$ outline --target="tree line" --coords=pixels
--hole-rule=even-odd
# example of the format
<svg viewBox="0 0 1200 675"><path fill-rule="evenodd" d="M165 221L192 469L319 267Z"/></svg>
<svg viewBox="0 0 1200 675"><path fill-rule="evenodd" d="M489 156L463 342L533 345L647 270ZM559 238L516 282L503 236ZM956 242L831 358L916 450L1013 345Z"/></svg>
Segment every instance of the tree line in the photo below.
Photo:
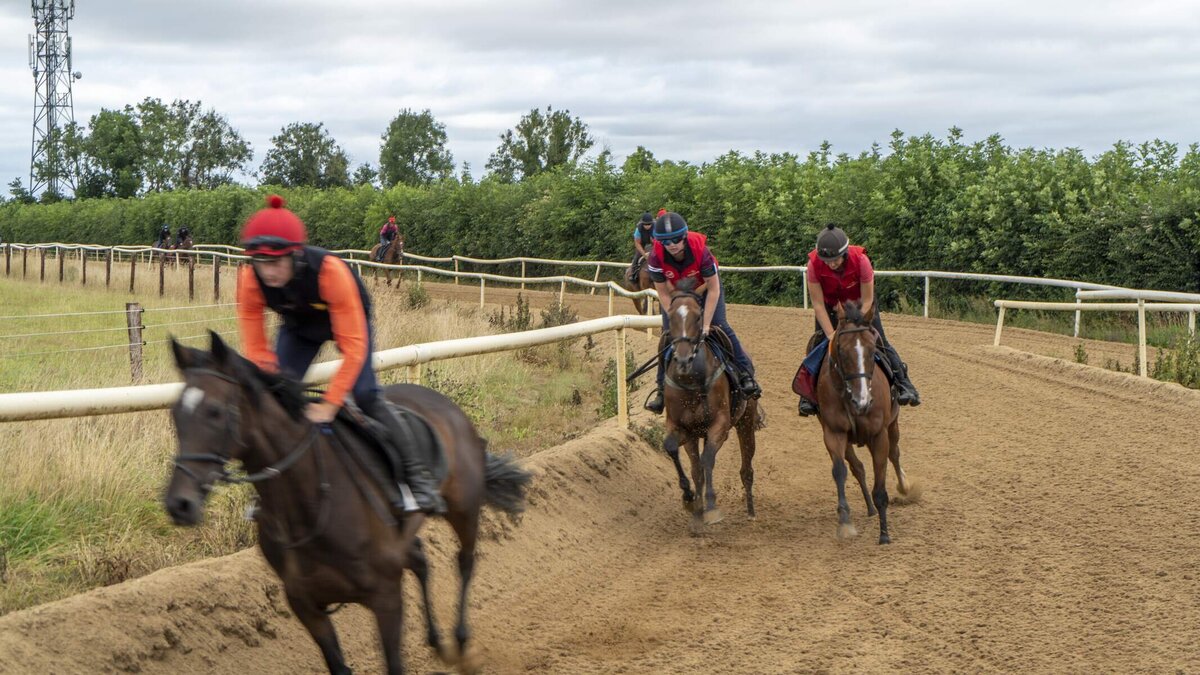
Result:
<svg viewBox="0 0 1200 675"><path fill-rule="evenodd" d="M238 174L252 176L259 184L288 187L345 188L360 185L424 185L453 176L455 168L444 125L427 110L401 109L382 134L378 164L362 163L351 172L348 156L321 122L292 122L275 134L258 170L252 170L253 149L225 116L199 102L177 100L167 104L153 97L115 110L104 109L92 116L86 126L75 123L41 141L49 159L32 168L43 179L52 166L70 166L76 198L126 198L179 189L209 189L234 183ZM500 143L486 165L492 177L510 182L577 161L594 145L586 125L567 111L531 109L515 126L500 135ZM12 198L25 204L35 201L16 178L9 185ZM68 196L46 192L39 197L42 202L56 202ZM469 177L470 167L464 164L462 174Z"/></svg>
<svg viewBox="0 0 1200 675"><path fill-rule="evenodd" d="M632 226L642 212L665 208L683 213L693 228L707 234L717 258L725 265L803 265L821 226L830 221L846 229L854 243L864 245L879 269L930 269L1063 278L1134 287L1200 291L1200 150L1156 140L1139 144L1121 142L1092 158L1077 149L1012 148L996 135L970 144L953 128L945 136L892 134L889 142L854 155L835 153L827 143L808 155L731 152L701 164L659 159L642 147L618 165L609 152L557 156L558 166L501 162L482 180L446 171L428 180L399 182L385 189L368 184L322 188L299 186L280 190L308 225L314 242L327 247L367 247L386 216L395 214L410 250L430 255L511 256L521 254L570 259L623 259L631 253ZM140 198L79 200L43 205L12 201L0 207L0 234L10 241L72 240L99 243L148 243L161 222L190 224L198 242L235 243L239 224L260 205L267 189L224 184L216 188L149 192ZM794 275L731 275L727 282L735 300L798 304L802 282ZM1064 297L1061 291L947 282L947 289L962 294ZM880 282L885 305L920 297L920 280ZM511 142L551 157L515 130Z"/></svg>

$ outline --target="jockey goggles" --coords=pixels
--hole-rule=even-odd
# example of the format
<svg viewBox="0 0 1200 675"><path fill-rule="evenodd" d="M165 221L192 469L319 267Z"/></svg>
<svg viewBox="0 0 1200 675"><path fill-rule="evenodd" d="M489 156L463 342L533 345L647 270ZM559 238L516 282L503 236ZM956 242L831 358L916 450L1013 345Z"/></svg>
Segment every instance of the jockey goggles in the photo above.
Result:
<svg viewBox="0 0 1200 675"><path fill-rule="evenodd" d="M252 259L263 260L272 260L300 248L302 244L275 236L258 236L247 242L245 248Z"/></svg>
<svg viewBox="0 0 1200 675"><path fill-rule="evenodd" d="M682 242L686 239L686 233L668 238L658 239L664 246L669 246L678 244Z"/></svg>

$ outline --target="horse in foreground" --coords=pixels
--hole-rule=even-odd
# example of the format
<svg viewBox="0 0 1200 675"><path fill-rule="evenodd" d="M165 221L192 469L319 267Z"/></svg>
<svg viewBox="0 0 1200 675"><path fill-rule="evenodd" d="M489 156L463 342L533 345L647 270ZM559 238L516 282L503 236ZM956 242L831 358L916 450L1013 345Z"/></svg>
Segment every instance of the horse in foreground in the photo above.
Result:
<svg viewBox="0 0 1200 675"><path fill-rule="evenodd" d="M283 583L289 605L316 642L331 673L349 674L327 607L337 603L360 603L375 613L388 674L402 673L402 572L412 569L421 583L428 643L446 663L457 663L462 672L477 672L478 656L470 647L466 596L473 572L480 511L485 502L513 514L523 510L524 490L531 476L510 458L493 455L461 408L438 392L411 384L388 387L383 395L423 417L445 452L446 474L440 488L448 507L446 517L461 543L457 561L461 580L456 632L457 656L443 646L430 604L427 562L417 533L425 520L424 513L406 514L396 520L368 465L361 462L367 443L340 419L331 427L318 428L303 417L306 395L301 383L262 371L232 350L214 332L210 352L171 343L175 358L186 388L171 410L180 447L165 498L166 511L178 526L200 523L206 498L217 482L254 484L261 504L256 519L260 550ZM233 476L225 466L239 460L248 475Z"/></svg>
<svg viewBox="0 0 1200 675"><path fill-rule="evenodd" d="M672 353L666 372L664 396L666 420L665 451L673 462L677 472L685 510L692 510L692 532L702 532L703 526L720 522L724 517L717 507L713 476L716 456L732 429L736 428L741 452L741 475L748 517L755 518L755 509L752 489L754 477L752 463L756 448L755 431L763 425L757 399L738 396L736 402L725 363L716 355L719 349L730 359L731 346L722 343L717 335L701 336L703 300L680 283L680 288L672 294L669 316ZM694 493L679 459L679 446L686 448L690 463ZM703 440L703 453L698 447Z"/></svg>
<svg viewBox="0 0 1200 675"><path fill-rule="evenodd" d="M404 234L398 234L391 241L386 248L381 250L382 244L378 244L374 245L370 252L370 260L374 262L380 262L391 265L399 265L403 264L404 241ZM389 287L392 282L392 269L386 269L386 282Z"/></svg>
<svg viewBox="0 0 1200 675"><path fill-rule="evenodd" d="M832 472L837 488L838 537L844 540L858 535L850 519L850 512L845 493L847 461L861 488L869 516L878 514L880 530L878 544L891 544L887 521L888 494L886 488L887 463L890 459L895 468L900 494L912 494L912 487L900 464L899 433L899 405L893 399L889 382L885 376L876 377L875 358L877 337L871 326L872 314L863 314L858 304L849 301L838 307L836 329L823 360L816 388L819 416L825 444L833 463ZM869 494L866 485L864 465L855 454L854 447L869 446L873 465L874 484ZM814 344L823 335L814 335Z"/></svg>

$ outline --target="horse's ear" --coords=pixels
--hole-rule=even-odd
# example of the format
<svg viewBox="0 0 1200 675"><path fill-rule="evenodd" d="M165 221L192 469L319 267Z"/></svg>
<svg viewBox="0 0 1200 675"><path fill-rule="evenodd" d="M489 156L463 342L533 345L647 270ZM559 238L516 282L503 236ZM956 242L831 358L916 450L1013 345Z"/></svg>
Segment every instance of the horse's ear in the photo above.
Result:
<svg viewBox="0 0 1200 675"><path fill-rule="evenodd" d="M875 315L877 308L872 304L869 310L863 313L863 321L864 325L869 325L873 323Z"/></svg>
<svg viewBox="0 0 1200 675"><path fill-rule="evenodd" d="M844 304L839 302L835 308L835 312L840 321L841 320L844 319L846 314Z"/></svg>
<svg viewBox="0 0 1200 675"><path fill-rule="evenodd" d="M215 361L219 365L224 365L228 364L231 350L216 331L209 330L210 338L210 350Z"/></svg>
<svg viewBox="0 0 1200 675"><path fill-rule="evenodd" d="M182 371L194 366L195 362L190 349L182 345L171 336L169 340L177 368Z"/></svg>

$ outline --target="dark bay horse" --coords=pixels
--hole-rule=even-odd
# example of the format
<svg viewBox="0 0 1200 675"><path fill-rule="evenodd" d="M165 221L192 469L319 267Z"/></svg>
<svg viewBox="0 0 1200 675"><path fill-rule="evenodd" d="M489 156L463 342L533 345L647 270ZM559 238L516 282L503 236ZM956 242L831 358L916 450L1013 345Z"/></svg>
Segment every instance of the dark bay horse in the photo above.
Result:
<svg viewBox="0 0 1200 675"><path fill-rule="evenodd" d="M194 245L192 235L188 234L184 239L171 248L177 251L188 251L188 253L175 253L175 265L178 267L182 258L183 263L187 265L191 265L193 258L193 254L189 252L192 250Z"/></svg>
<svg viewBox="0 0 1200 675"><path fill-rule="evenodd" d="M655 288L649 273L646 257L643 257L638 265L637 276L633 278L634 266L632 262L622 276L621 285L628 291L635 292ZM646 304L650 299L643 297L631 298L638 315L644 315L646 311Z"/></svg>
<svg viewBox="0 0 1200 675"><path fill-rule="evenodd" d="M428 643L448 663L456 660L440 639L427 592L428 569L418 532L426 517L412 513L394 522L379 487L349 455L362 440L357 434L313 426L302 416L306 400L302 384L260 370L212 335L211 353L171 343L186 388L172 411L180 449L164 503L175 524L194 525L201 521L206 498L217 482L252 482L261 505L256 518L260 550L283 583L289 605L316 642L331 673L349 674L327 608L335 603L360 603L375 613L388 673L402 673L402 572L407 568L416 572L424 598ZM458 566L461 579L456 634L458 646L457 662L462 672L475 672L479 666L476 651L468 648L467 594L473 571L480 510L485 503L515 514L523 509L529 475L510 458L492 455L461 408L437 392L414 385L395 385L384 390L389 399L417 412L428 420L447 453L448 472L440 489L448 506L446 517L459 539ZM225 464L237 460L249 475L234 477Z"/></svg>
<svg viewBox="0 0 1200 675"><path fill-rule="evenodd" d="M900 465L899 405L893 400L887 378L881 373L876 378L875 359L877 335L871 327L872 314L863 315L858 304L848 301L837 308L837 327L822 363L816 391L824 442L832 460L832 472L837 488L838 537L845 540L858 534L850 520L850 512L845 493L847 461L861 488L869 516L878 514L880 527L879 544L891 543L887 522L888 494L886 488L887 463L890 459L896 470L899 490L902 495L910 494L912 487ZM873 465L874 485L869 494L866 485L864 465L855 455L854 447L869 446Z"/></svg>
<svg viewBox="0 0 1200 675"><path fill-rule="evenodd" d="M732 408L732 392L722 364L715 353L711 336L707 342L702 336L702 298L692 292L686 279L672 296L669 311L670 333L674 350L666 371L665 403L666 429L664 448L677 470L685 510L692 510L692 531L700 532L704 525L720 522L723 517L716 504L713 474L717 453L727 439L731 429L736 427L741 451L741 479L744 487L747 512L750 518L755 517L752 462L756 449L755 431L761 426L757 399L742 399ZM686 448L696 493L692 490L679 458L679 446ZM703 439L703 454L698 448Z"/></svg>
<svg viewBox="0 0 1200 675"><path fill-rule="evenodd" d="M398 233L387 246L386 250L380 251L382 244L377 244L370 250L370 260L373 262L381 262L392 265L403 265L404 235ZM389 287L392 282L392 269L386 269L386 282Z"/></svg>

